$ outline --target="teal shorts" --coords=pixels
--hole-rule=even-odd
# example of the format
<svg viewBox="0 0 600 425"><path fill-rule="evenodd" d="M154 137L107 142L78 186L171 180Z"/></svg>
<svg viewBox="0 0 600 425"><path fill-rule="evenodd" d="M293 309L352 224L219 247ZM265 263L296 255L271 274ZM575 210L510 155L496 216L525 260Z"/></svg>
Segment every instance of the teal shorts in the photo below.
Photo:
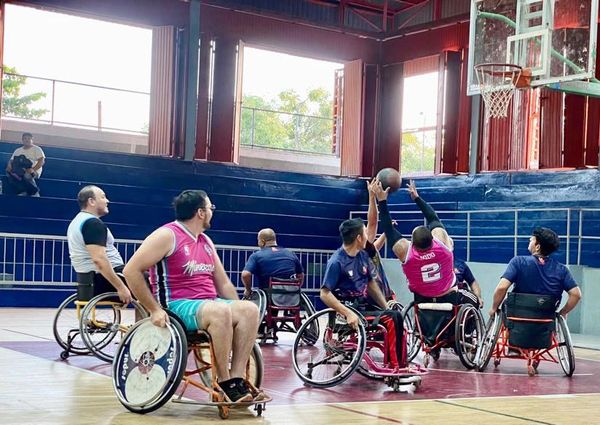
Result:
<svg viewBox="0 0 600 425"><path fill-rule="evenodd" d="M184 323L187 331L196 331L201 329L200 325L202 321L202 307L208 302L217 302L231 304L237 300L230 300L217 298L215 299L206 299L202 300L182 299L169 302L169 310L178 316Z"/></svg>

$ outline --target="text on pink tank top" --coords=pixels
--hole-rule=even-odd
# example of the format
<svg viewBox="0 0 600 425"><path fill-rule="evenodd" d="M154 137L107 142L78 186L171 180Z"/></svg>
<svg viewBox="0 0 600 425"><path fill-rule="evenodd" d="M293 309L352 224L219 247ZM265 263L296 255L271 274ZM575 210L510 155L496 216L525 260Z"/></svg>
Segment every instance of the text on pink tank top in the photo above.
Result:
<svg viewBox="0 0 600 425"><path fill-rule="evenodd" d="M419 251L411 244L405 261L403 264L403 270L407 278L410 291L425 297L436 297L442 295L454 285L455 281L455 277L453 265L453 253L444 245L434 238L431 249L424 251Z"/></svg>
<svg viewBox="0 0 600 425"><path fill-rule="evenodd" d="M175 237L175 247L173 252L150 269L150 278L152 293L162 306L170 301L182 299L213 299L217 297L216 289L214 285L215 256L214 247L207 235L200 234L195 241L192 235L176 222L172 222L162 226L171 230Z"/></svg>

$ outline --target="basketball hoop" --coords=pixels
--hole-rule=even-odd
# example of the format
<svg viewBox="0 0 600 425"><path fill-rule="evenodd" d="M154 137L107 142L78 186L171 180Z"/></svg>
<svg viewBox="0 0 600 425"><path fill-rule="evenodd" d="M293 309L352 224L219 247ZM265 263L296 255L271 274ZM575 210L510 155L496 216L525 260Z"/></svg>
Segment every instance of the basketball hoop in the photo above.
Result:
<svg viewBox="0 0 600 425"><path fill-rule="evenodd" d="M513 96L516 88L525 88L529 87L531 76L531 71L526 68L524 69L517 65L511 64L479 64L474 67L477 77L481 94L484 100L486 111L486 115L493 118L503 118L507 117L508 111L508 107Z"/></svg>

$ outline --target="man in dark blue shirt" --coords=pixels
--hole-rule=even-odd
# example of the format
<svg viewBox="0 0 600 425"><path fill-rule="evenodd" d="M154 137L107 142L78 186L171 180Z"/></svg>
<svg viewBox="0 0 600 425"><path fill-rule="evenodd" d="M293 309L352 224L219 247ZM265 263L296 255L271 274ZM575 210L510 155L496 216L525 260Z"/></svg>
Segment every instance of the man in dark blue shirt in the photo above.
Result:
<svg viewBox="0 0 600 425"><path fill-rule="evenodd" d="M376 315L380 317L380 321L387 330L386 342L389 350L391 364L395 367L402 367L405 363L405 351L402 344L403 326L401 314L397 311L386 310L386 299L375 279L376 271L368 255L364 250L368 239L366 229L361 219L350 219L341 223L339 230L344 244L332 256L328 261L320 293L321 300L329 307L345 317L348 324L354 328L358 326L359 319L355 313L342 302L344 301L356 303L364 315ZM376 303L376 306L367 306L367 294L369 299ZM379 308L381 310L374 312L368 312Z"/></svg>
<svg viewBox="0 0 600 425"><path fill-rule="evenodd" d="M258 232L258 245L261 249L250 256L246 264L241 276L242 281L245 287L245 295L250 295L252 286L252 275L255 275L258 281L258 287L262 289L268 288L270 278L276 278L286 280L296 279L303 282L304 274L304 270L297 256L291 251L277 245L276 236L275 232L269 228L265 228Z"/></svg>
<svg viewBox="0 0 600 425"><path fill-rule="evenodd" d="M558 304L564 290L568 295L567 302L559 312L564 318L577 304L581 298L581 292L567 267L549 256L558 249L560 242L557 234L550 229L540 227L534 229L529 241L528 249L532 256L515 256L509 263L495 291L490 315L495 314L504 298L510 286L514 284L513 292L554 296Z"/></svg>
<svg viewBox="0 0 600 425"><path fill-rule="evenodd" d="M456 281L459 289L467 290L471 292L476 295L479 301L479 307L481 308L483 305L483 301L481 297L481 288L479 284L475 278L471 270L465 261L454 257L454 272L456 276Z"/></svg>

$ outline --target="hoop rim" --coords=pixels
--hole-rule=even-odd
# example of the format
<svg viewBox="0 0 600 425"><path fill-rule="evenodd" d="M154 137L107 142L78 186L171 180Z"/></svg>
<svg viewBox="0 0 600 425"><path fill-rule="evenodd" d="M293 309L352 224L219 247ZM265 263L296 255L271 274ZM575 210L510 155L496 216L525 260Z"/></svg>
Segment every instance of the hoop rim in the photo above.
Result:
<svg viewBox="0 0 600 425"><path fill-rule="evenodd" d="M514 75L517 71L522 73L525 68L515 64L505 63L482 63L474 66L475 71L487 74L493 76L507 76ZM508 68L504 71L496 70L491 70L495 67L503 67Z"/></svg>

